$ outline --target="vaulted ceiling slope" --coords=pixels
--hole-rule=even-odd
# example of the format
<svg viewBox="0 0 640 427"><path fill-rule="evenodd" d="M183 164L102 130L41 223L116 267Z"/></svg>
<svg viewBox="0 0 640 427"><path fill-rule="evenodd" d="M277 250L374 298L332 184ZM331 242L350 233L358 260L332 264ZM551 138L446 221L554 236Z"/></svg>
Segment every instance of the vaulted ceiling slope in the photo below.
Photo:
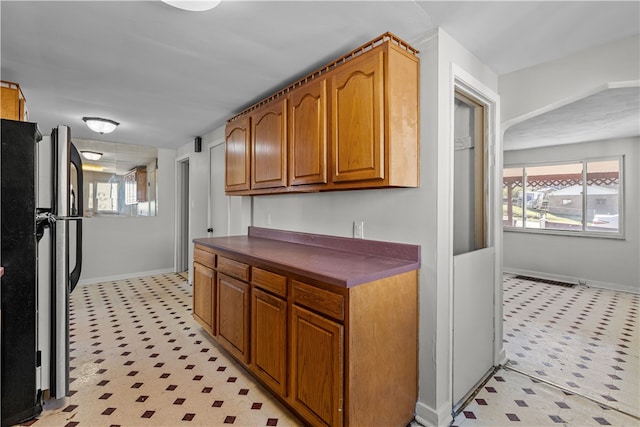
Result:
<svg viewBox="0 0 640 427"><path fill-rule="evenodd" d="M638 2L444 2L422 1L223 1L216 9L200 13L181 11L158 1L75 1L61 2L1 1L0 6L1 28L1 79L20 83L26 96L31 121L38 122L43 132L58 124L69 124L75 137L175 148L192 141L194 137L223 125L228 118L258 100L388 30L411 43L440 26L498 73L505 73L638 33ZM87 129L81 119L84 115L105 117L122 123L115 133L101 137Z"/></svg>

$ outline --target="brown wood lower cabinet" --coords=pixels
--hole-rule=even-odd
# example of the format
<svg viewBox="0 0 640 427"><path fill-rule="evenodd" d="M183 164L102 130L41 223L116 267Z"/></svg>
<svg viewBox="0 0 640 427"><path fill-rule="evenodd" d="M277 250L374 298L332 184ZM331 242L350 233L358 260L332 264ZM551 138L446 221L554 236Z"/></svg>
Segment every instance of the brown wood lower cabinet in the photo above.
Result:
<svg viewBox="0 0 640 427"><path fill-rule="evenodd" d="M292 387L291 402L294 408L314 425L343 426L343 325L298 306L294 305L292 309L291 358Z"/></svg>
<svg viewBox="0 0 640 427"><path fill-rule="evenodd" d="M251 349L253 353L251 359L251 369L257 376L279 394L284 397L288 396L287 389L287 335L288 328L287 321L287 301L279 297L272 295L255 287L252 291L252 335Z"/></svg>
<svg viewBox="0 0 640 427"><path fill-rule="evenodd" d="M194 317L214 339L307 424L314 426L405 426L412 421L417 397L417 270L407 272L347 288L322 282L280 269L272 271L261 262L238 255L214 253L217 262L215 270L195 262L194 285ZM210 328L203 318L215 320Z"/></svg>
<svg viewBox="0 0 640 427"><path fill-rule="evenodd" d="M218 328L217 333L218 342L237 358L246 363L249 363L249 338L250 288L249 284L222 274L218 272L217 279L217 324Z"/></svg>
<svg viewBox="0 0 640 427"><path fill-rule="evenodd" d="M194 317L209 334L215 335L215 282L215 273L213 269L205 266L197 262L194 262L194 300L193 309Z"/></svg>

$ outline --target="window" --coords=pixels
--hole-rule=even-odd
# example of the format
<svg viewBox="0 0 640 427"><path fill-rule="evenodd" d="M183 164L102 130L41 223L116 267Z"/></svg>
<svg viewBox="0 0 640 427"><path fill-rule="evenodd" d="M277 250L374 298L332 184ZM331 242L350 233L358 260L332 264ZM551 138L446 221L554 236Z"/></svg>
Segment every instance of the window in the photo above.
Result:
<svg viewBox="0 0 640 427"><path fill-rule="evenodd" d="M97 204L97 211L104 213L113 213L118 211L118 183L100 182L96 182Z"/></svg>
<svg viewBox="0 0 640 427"><path fill-rule="evenodd" d="M623 157L540 165L505 166L503 173L503 224L505 230L514 231L522 230L583 235L599 235L622 236L622 208L623 204L622 189L622 171Z"/></svg>

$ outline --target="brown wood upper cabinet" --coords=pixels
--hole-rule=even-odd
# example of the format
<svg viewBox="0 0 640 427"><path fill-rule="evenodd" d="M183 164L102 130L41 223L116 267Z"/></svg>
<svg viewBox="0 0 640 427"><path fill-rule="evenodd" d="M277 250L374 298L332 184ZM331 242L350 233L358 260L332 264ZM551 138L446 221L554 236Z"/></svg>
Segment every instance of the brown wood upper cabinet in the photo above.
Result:
<svg viewBox="0 0 640 427"><path fill-rule="evenodd" d="M281 192L324 191L365 188L402 187L417 187L419 183L419 61L416 50L392 34L386 33L244 111L227 123L227 175L226 190L228 194L265 194ZM239 147L247 136L238 130L244 121L250 121L251 159L242 158ZM245 168L251 171L250 186L240 184L241 159Z"/></svg>
<svg viewBox="0 0 640 427"><path fill-rule="evenodd" d="M27 121L28 117L26 107L26 101L19 84L2 80L0 83L0 96L1 100L0 107L0 117L6 119L21 121Z"/></svg>
<svg viewBox="0 0 640 427"><path fill-rule="evenodd" d="M226 166L225 181L225 191L228 192L250 190L250 141L249 116L244 116L232 121L228 122L226 126L226 143L225 162Z"/></svg>
<svg viewBox="0 0 640 427"><path fill-rule="evenodd" d="M287 141L286 98L280 98L264 105L251 113L251 189L282 187L287 187Z"/></svg>
<svg viewBox="0 0 640 427"><path fill-rule="evenodd" d="M384 160L384 85L384 53L378 50L357 58L346 64L331 76L331 103L333 182L357 181L375 179L383 179L385 175Z"/></svg>
<svg viewBox="0 0 640 427"><path fill-rule="evenodd" d="M289 96L289 173L290 185L321 184L327 184L327 130L326 79L321 79L296 88Z"/></svg>
<svg viewBox="0 0 640 427"><path fill-rule="evenodd" d="M373 48L334 70L329 77L330 87L331 116L332 188L418 187L419 183L419 61L417 57L402 47L390 41Z"/></svg>

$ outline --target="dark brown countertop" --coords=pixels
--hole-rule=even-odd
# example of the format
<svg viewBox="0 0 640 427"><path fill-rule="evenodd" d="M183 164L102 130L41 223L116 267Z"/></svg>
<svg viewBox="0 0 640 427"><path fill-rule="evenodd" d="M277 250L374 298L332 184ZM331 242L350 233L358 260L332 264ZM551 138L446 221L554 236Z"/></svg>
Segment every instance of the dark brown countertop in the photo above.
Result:
<svg viewBox="0 0 640 427"><path fill-rule="evenodd" d="M350 287L414 270L420 269L420 246L359 239L355 239L252 227L249 227L249 234L245 236L236 236L209 238L196 238L194 242L226 253L239 255L255 262L338 286Z"/></svg>

